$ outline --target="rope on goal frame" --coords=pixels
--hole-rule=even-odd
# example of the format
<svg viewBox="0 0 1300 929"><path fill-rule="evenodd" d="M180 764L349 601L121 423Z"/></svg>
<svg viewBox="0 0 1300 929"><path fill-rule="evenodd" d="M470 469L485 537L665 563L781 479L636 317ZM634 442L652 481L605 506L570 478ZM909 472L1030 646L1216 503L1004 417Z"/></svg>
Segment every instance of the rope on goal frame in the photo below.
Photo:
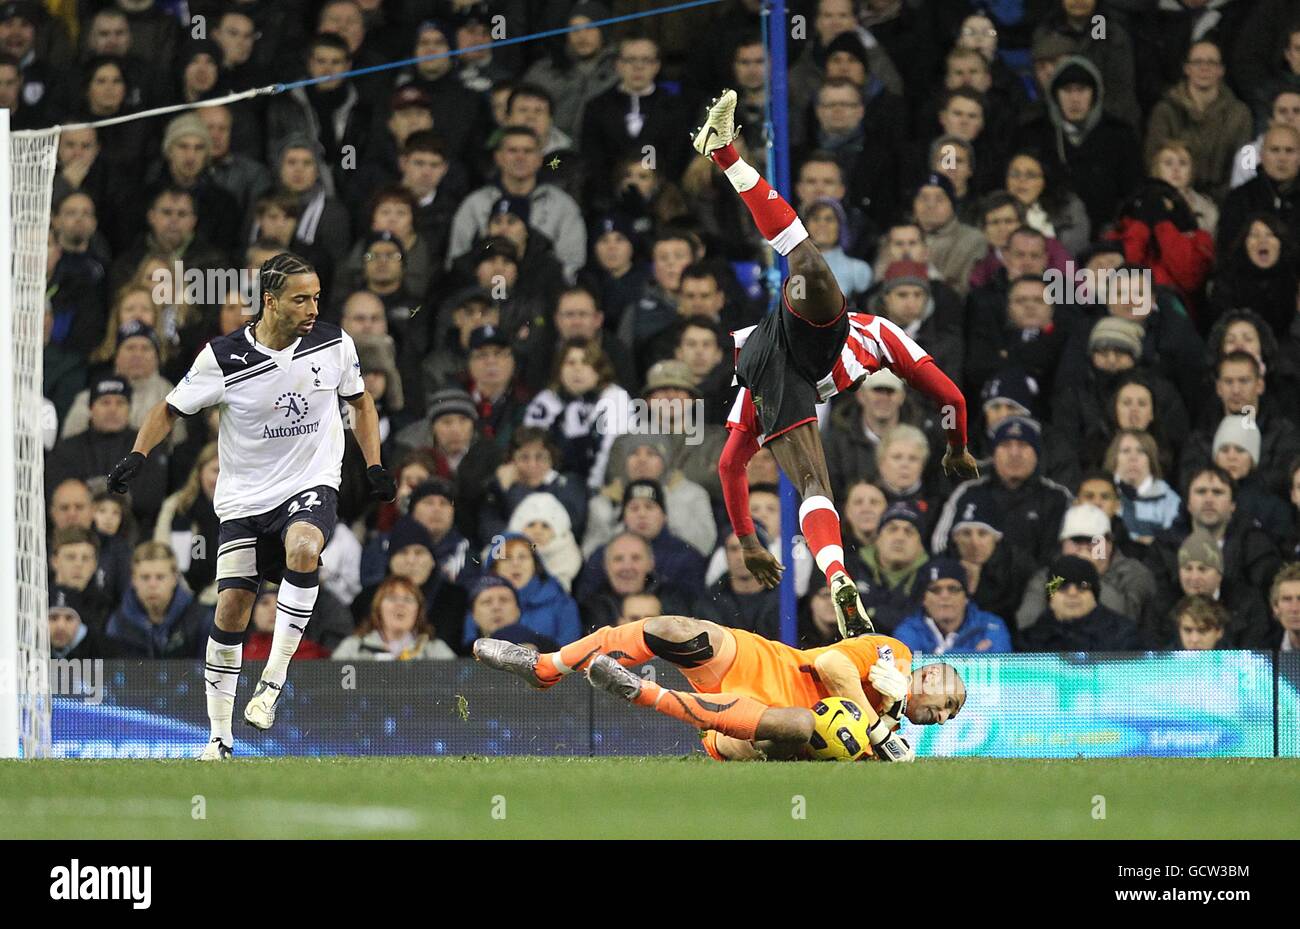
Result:
<svg viewBox="0 0 1300 929"><path fill-rule="evenodd" d="M198 108L219 106L265 95L273 95L329 81L338 81L399 68L432 60L457 57L469 53L530 42L593 28L601 28L625 22L716 4L722 0L689 0L676 4L607 18L575 26L566 26L423 56L418 56L335 74L254 88L213 99L171 105L96 121L54 126L41 129L14 131L11 136L17 138L33 138L64 131L91 128L97 129L135 120Z"/></svg>

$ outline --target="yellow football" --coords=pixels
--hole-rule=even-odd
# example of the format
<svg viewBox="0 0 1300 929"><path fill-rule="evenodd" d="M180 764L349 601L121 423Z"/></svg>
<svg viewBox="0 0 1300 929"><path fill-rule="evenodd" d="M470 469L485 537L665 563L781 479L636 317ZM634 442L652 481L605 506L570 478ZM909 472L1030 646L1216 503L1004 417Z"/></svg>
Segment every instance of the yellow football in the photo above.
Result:
<svg viewBox="0 0 1300 929"><path fill-rule="evenodd" d="M818 760L845 761L855 761L867 754L869 743L867 735L868 724L863 710L853 701L840 697L828 697L811 707L815 717L814 732L810 740L813 757Z"/></svg>

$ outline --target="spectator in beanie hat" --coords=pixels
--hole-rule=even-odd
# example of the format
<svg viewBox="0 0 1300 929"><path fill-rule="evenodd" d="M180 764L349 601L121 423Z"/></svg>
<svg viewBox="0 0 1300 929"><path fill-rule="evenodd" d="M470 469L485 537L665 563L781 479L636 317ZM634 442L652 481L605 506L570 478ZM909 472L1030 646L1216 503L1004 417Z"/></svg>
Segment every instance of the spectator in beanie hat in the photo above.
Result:
<svg viewBox="0 0 1300 929"><path fill-rule="evenodd" d="M1131 619L1097 603L1097 593L1100 583L1096 569L1089 560L1070 555L1062 555L1051 562L1046 586L1048 606L1033 625L1021 632L1021 649L1028 651L1072 652L1077 651L1124 651L1136 649L1140 644L1137 624Z"/></svg>
<svg viewBox="0 0 1300 929"><path fill-rule="evenodd" d="M878 632L890 634L900 621L918 605L924 588L922 570L929 560L922 538L924 520L921 513L908 503L901 502L890 505L881 518L876 540L862 551L861 558L869 573L868 579L874 603L864 599Z"/></svg>
<svg viewBox="0 0 1300 929"><path fill-rule="evenodd" d="M924 588L920 609L906 617L895 629L894 635L914 652L934 654L984 653L1001 653L1011 651L1011 640L1006 624L1000 617L979 608L969 597L967 573L961 563L954 559L943 557L932 560L923 570Z"/></svg>
<svg viewBox="0 0 1300 929"><path fill-rule="evenodd" d="M186 190L192 197L197 220L195 234L227 254L238 247L241 216L239 204L235 197L215 182L209 169L211 158L211 137L198 113L188 112L175 117L165 126L161 148L162 160L154 164L144 177L145 188L138 204L150 203L157 194L168 189ZM197 58L195 71L203 69L202 56L212 57L214 43L195 43L190 45L192 62ZM212 77L216 76L216 63L221 60L217 52L217 58L209 61ZM136 224L141 216L136 212Z"/></svg>
<svg viewBox="0 0 1300 929"><path fill-rule="evenodd" d="M470 557L468 541L456 526L456 494L454 485L446 479L433 477L415 486L408 497L407 508L409 515L424 527L429 534L438 568L449 580L459 583L462 587L477 574L477 566Z"/></svg>
<svg viewBox="0 0 1300 929"><path fill-rule="evenodd" d="M80 434L59 440L45 459L45 485L49 494L69 477L86 482L102 482L116 464L132 451L137 431L129 423L132 395L131 385L122 377L108 377L95 380L89 389L89 428ZM164 455L147 458L137 481L132 486L132 510L140 524L143 537L152 535L153 522L161 506L167 485Z"/></svg>
<svg viewBox="0 0 1300 929"><path fill-rule="evenodd" d="M477 407L470 395L458 387L446 387L433 392L428 399L428 413L425 418L407 426L398 433L396 440L397 455L421 452L432 457L438 477L457 480L458 502L466 511L459 514L461 527L475 527L477 507L489 479L501 458L495 443L478 435L476 428L479 416Z"/></svg>
<svg viewBox="0 0 1300 929"><path fill-rule="evenodd" d="M421 590L424 600L424 615L440 638L455 650L459 631L453 618L463 614L466 601L466 589L450 581L439 569L434 552L436 546L429 531L410 514L398 520L387 539L388 575L406 578ZM382 584L365 587L352 604L352 613L359 623L371 613L371 605Z"/></svg>
<svg viewBox="0 0 1300 929"><path fill-rule="evenodd" d="M1095 592L1099 603L1117 613L1134 619L1138 623L1143 645L1153 648L1163 647L1167 636L1155 629L1163 621L1156 600L1156 584L1151 571L1135 558L1128 557L1116 547L1110 519L1102 509L1092 504L1076 503L1067 511L1059 533L1059 554L1074 555L1089 561L1097 571L1100 585ZM1024 629L1034 623L1047 606L1046 584L1049 576L1045 566L1030 578L1014 618L1018 627Z"/></svg>
<svg viewBox="0 0 1300 929"><path fill-rule="evenodd" d="M82 620L83 593L70 587L56 586L50 589L48 612L50 658L57 660L66 659L75 660L111 657L102 638Z"/></svg>
<svg viewBox="0 0 1300 929"><path fill-rule="evenodd" d="M709 556L717 545L717 531L711 500L703 487L687 478L670 464L671 447L667 437L651 435L626 435L617 440L611 455L607 482L590 502L587 526L582 542L583 554L589 556L615 536L619 530L625 487L629 480L644 479L658 481L663 488L670 532L688 542L703 555ZM621 449L622 457L616 455Z"/></svg>
<svg viewBox="0 0 1300 929"><path fill-rule="evenodd" d="M625 309L637 301L649 285L651 274L650 268L644 257L645 245L630 219L622 213L614 212L603 215L593 225L589 237L592 247L592 257L578 276L578 282L596 294L608 318L607 327L612 332L618 331Z"/></svg>
<svg viewBox="0 0 1300 929"><path fill-rule="evenodd" d="M1300 431L1288 416L1288 407L1294 410L1294 397L1274 396L1266 387L1263 365L1255 355L1243 350L1235 350L1223 355L1215 362L1214 383L1215 399L1205 398L1203 388L1199 404L1202 417L1188 438L1180 462L1180 473L1184 482L1192 472L1211 463L1214 458L1214 436L1223 418L1229 415L1248 416L1252 429L1258 433L1260 445L1255 467L1262 485L1271 493L1289 492L1288 466L1300 453Z"/></svg>
<svg viewBox="0 0 1300 929"><path fill-rule="evenodd" d="M972 598L984 609L1000 617L1013 617L1023 595L1026 583L1037 567L1028 555L1019 548L1005 544L998 517L991 509L991 504L972 499L964 504L951 530L951 542L945 554L959 560L965 569Z"/></svg>
<svg viewBox="0 0 1300 929"><path fill-rule="evenodd" d="M628 482L624 491L620 520L626 530L642 539L651 547L656 576L669 579L692 599L704 591L707 562L700 552L670 532L667 526L666 500L662 486L657 480L637 479ZM607 581L605 570L605 546L600 546L588 558L574 593L580 601L599 590Z"/></svg>
<svg viewBox="0 0 1300 929"><path fill-rule="evenodd" d="M938 553L946 549L953 525L968 503L975 502L985 511L997 513L1005 544L1019 548L1040 564L1056 549L1056 530L1073 497L1066 488L1038 473L1041 440L1039 424L1028 418L1013 416L1001 422L993 436L993 467L991 471L958 486L945 504L932 537L932 550Z"/></svg>
<svg viewBox="0 0 1300 929"><path fill-rule="evenodd" d="M521 534L531 541L548 574L561 584L566 593L570 591L574 580L582 567L582 555L572 530L572 521L563 505L551 493L539 492L527 495L513 510L507 528L509 532Z"/></svg>
<svg viewBox="0 0 1300 929"><path fill-rule="evenodd" d="M512 331L525 325L540 326L538 321L567 284L563 268L549 239L530 225L531 207L526 197L503 197L494 204L488 220L485 242L508 242L514 249L515 276L512 282L509 270L492 269L492 281L484 281L483 272L485 267L479 250L473 250L457 264L458 273L475 279L477 284L501 297L504 325ZM503 293L498 286L498 280L506 282L507 290Z"/></svg>
<svg viewBox="0 0 1300 929"><path fill-rule="evenodd" d="M1246 648L1267 647L1271 624L1264 594L1247 584L1226 582L1224 576L1224 560L1218 544L1208 532L1196 530L1188 536L1178 550L1178 588L1168 596L1202 596L1225 607L1229 616L1225 629L1226 647ZM1158 616L1161 647L1166 647L1176 636L1170 602L1166 599Z"/></svg>
<svg viewBox="0 0 1300 929"><path fill-rule="evenodd" d="M395 525L397 519L409 515L429 533L437 568L447 579L465 587L478 575L478 565L471 556L469 542L456 525L456 492L453 483L440 477L432 477L418 458L398 466L399 492L396 507L398 515L389 525ZM363 586L371 586L381 582L387 573L390 532L379 531L366 543L361 556L360 580ZM408 472L427 475L425 479L414 485L403 498L402 491ZM376 518L376 526L382 530L383 523Z"/></svg>
<svg viewBox="0 0 1300 929"><path fill-rule="evenodd" d="M1008 368L1000 372L983 385L980 396L986 436L991 439L1000 423L1012 415L1037 420L1040 413L1040 391L1037 381L1018 368Z"/></svg>
<svg viewBox="0 0 1300 929"><path fill-rule="evenodd" d="M681 471L686 478L704 488L713 500L720 500L722 495L717 465L727 438L726 428L705 422L701 412L702 396L688 366L682 361L672 359L655 362L647 372L642 393L646 406L637 428L615 440L610 453L610 461L625 461L632 445L642 442L649 424L659 423L658 436L664 443L669 468Z"/></svg>
<svg viewBox="0 0 1300 929"><path fill-rule="evenodd" d="M1258 523L1281 549L1291 536L1291 514L1280 498L1261 482L1258 472L1258 464L1262 446L1261 431L1255 427L1248 416L1229 414L1221 420L1213 438L1213 463L1227 472L1237 483L1237 507Z"/></svg>
<svg viewBox="0 0 1300 929"><path fill-rule="evenodd" d="M1101 454L1114 436L1116 427L1108 411L1121 383L1132 376L1142 354L1142 328L1135 321L1113 317L1106 317L1093 324L1087 342L1087 365L1078 377L1070 376L1067 384L1058 380L1051 421L1044 443L1047 450L1043 471L1063 483L1073 484L1078 482L1082 470L1102 465ZM1186 429L1185 414L1173 390L1161 394L1171 405L1164 408L1174 423L1181 421Z"/></svg>
<svg viewBox="0 0 1300 929"><path fill-rule="evenodd" d="M548 575L530 540L522 534L507 532L492 541L485 551L484 560L485 576L496 576L508 581L516 593L520 614L519 622L535 632L563 645L580 637L582 628L576 603L556 580ZM462 631L464 648L470 648L480 632L472 617L467 617Z"/></svg>
<svg viewBox="0 0 1300 929"><path fill-rule="evenodd" d="M152 327L143 321L132 319L119 326L116 346L113 350L113 365L111 370L91 368L90 382L101 376L123 378L131 387L131 417L128 421L132 428L140 428L151 409L169 393L173 385L160 372L159 367L162 356L158 334ZM81 391L75 398L64 421L62 435L65 439L82 431L89 425L89 396L87 391ZM187 435L184 422L178 421L175 426L182 428L179 434L173 429L172 444L183 443Z"/></svg>
<svg viewBox="0 0 1300 929"><path fill-rule="evenodd" d="M470 589L468 601L468 610L465 616L464 629L471 632L467 635L469 643L461 648L461 654L470 655L474 638L483 637L505 638L515 642L514 636L521 632L535 636L539 634L530 628L518 629L522 613L518 595L511 583L500 576L488 574L479 578ZM556 643L551 650L560 647Z"/></svg>
<svg viewBox="0 0 1300 929"><path fill-rule="evenodd" d="M987 250L987 241L982 232L959 222L956 212L957 197L951 181L944 174L932 173L920 183L911 201L913 214L924 233L931 263L938 269L945 283L964 298L969 289L971 272Z"/></svg>

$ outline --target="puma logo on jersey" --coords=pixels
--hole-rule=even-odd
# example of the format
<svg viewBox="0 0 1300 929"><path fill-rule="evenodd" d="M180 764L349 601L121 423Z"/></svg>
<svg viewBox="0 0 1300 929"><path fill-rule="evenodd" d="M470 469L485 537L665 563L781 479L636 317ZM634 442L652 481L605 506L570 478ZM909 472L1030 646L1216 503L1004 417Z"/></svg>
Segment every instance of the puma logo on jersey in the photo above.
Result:
<svg viewBox="0 0 1300 929"><path fill-rule="evenodd" d="M238 360L242 363L247 364L246 357L247 359L247 352L242 355L237 355L231 352L230 356L231 360Z"/></svg>

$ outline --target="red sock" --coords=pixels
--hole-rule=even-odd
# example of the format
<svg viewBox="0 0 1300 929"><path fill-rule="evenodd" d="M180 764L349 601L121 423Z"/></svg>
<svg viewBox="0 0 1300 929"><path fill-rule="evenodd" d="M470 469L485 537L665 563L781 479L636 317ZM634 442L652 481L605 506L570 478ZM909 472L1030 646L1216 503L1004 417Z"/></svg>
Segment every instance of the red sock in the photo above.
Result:
<svg viewBox="0 0 1300 929"><path fill-rule="evenodd" d="M816 562L828 580L838 572L846 572L843 562L844 556L839 516L830 499L824 496L812 496L805 500L800 509L800 525L805 539L814 556Z"/></svg>
<svg viewBox="0 0 1300 929"><path fill-rule="evenodd" d="M734 172L728 172L728 176L748 208L761 234L769 241L777 239L782 233L799 220L797 213L753 168L742 161L732 143L710 153L711 160L725 171L738 164L749 170L741 172L744 176L738 185ZM781 253L789 253L787 249Z"/></svg>
<svg viewBox="0 0 1300 929"><path fill-rule="evenodd" d="M740 160L739 155L736 150L733 143L729 143L725 146L715 150L709 156L714 163L720 168L725 170Z"/></svg>

